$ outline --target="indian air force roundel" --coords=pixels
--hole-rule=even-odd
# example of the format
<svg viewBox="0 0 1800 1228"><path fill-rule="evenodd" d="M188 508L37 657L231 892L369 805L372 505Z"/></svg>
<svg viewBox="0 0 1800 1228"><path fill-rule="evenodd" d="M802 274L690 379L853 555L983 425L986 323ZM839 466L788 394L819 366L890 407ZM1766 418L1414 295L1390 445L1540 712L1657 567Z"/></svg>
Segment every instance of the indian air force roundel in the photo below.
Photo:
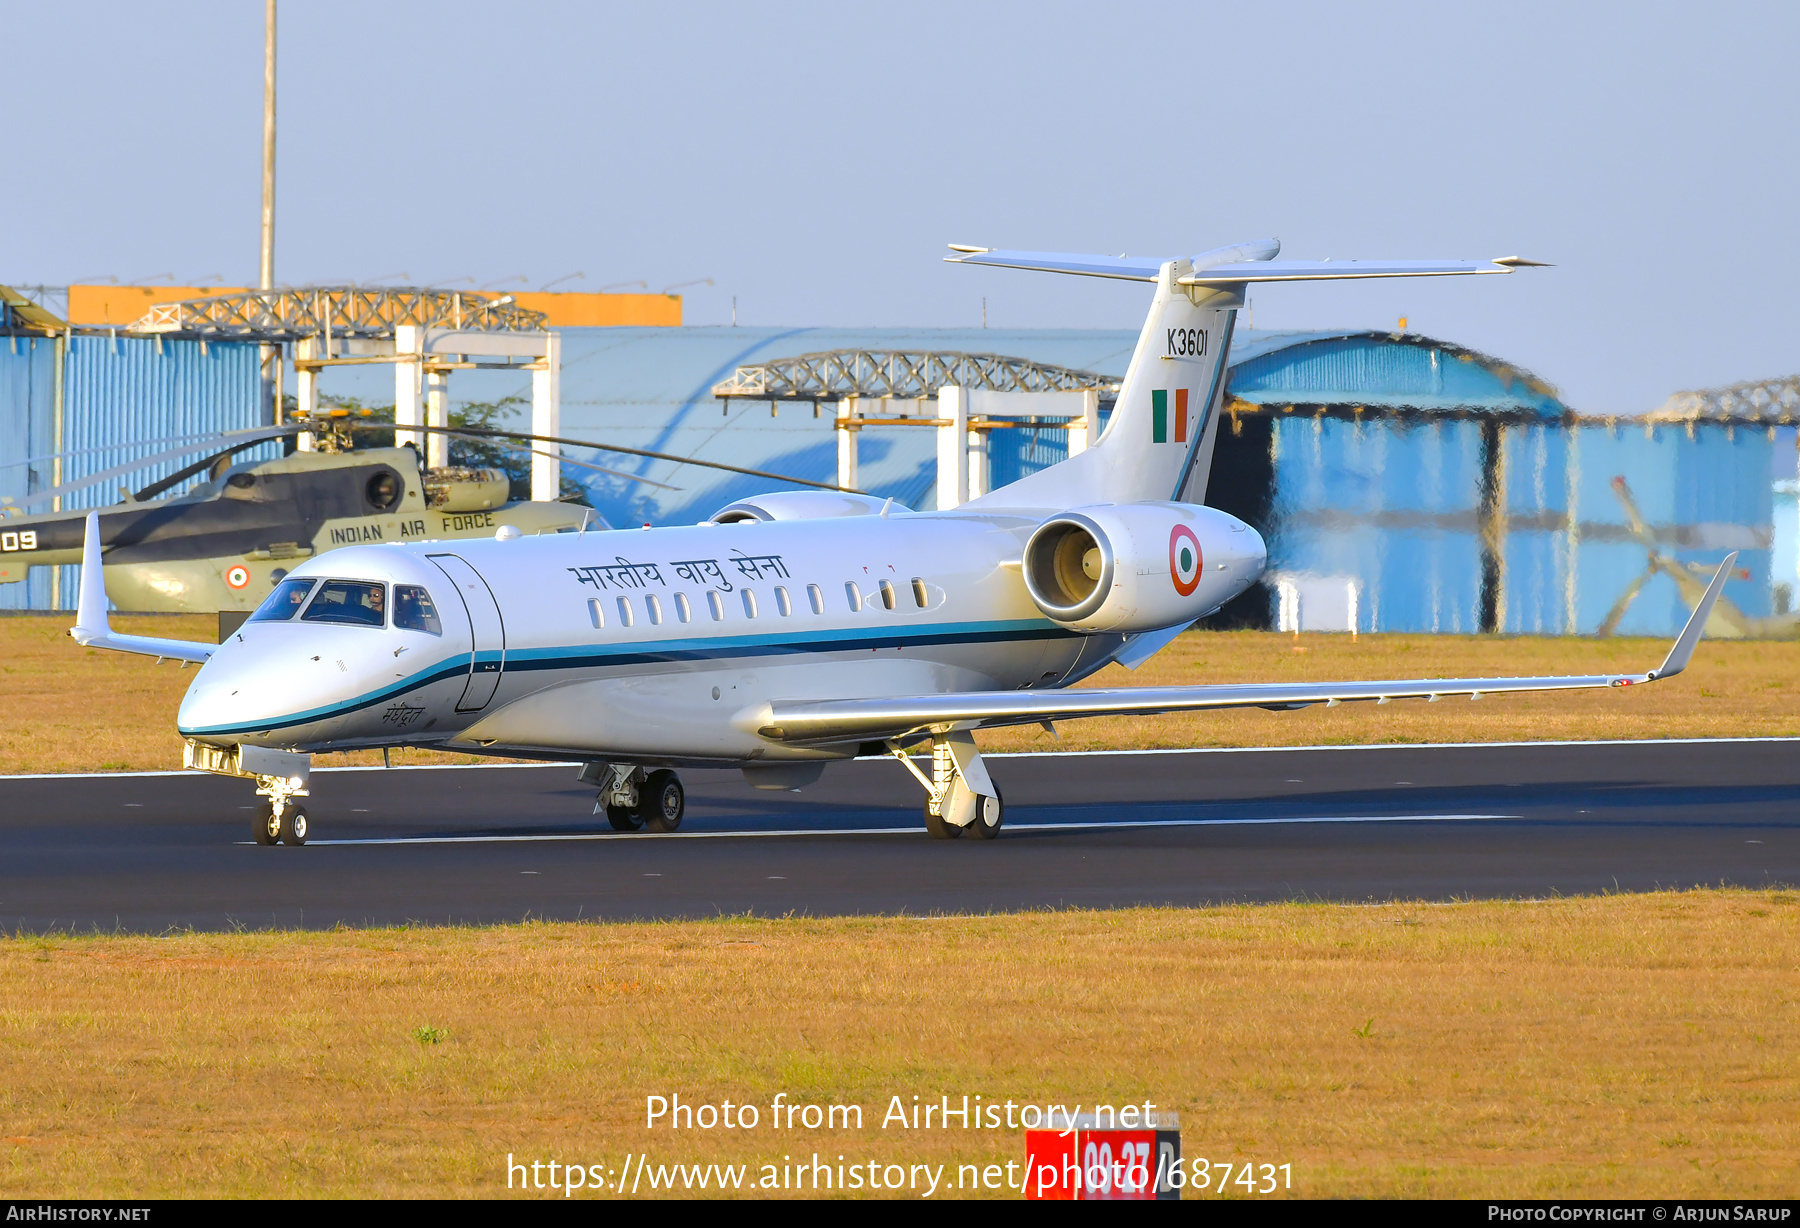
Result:
<svg viewBox="0 0 1800 1228"><path fill-rule="evenodd" d="M1183 597L1190 596L1196 589L1202 569L1202 559L1200 545L1194 533L1185 525L1178 524L1172 529L1169 542L1170 574L1176 591Z"/></svg>

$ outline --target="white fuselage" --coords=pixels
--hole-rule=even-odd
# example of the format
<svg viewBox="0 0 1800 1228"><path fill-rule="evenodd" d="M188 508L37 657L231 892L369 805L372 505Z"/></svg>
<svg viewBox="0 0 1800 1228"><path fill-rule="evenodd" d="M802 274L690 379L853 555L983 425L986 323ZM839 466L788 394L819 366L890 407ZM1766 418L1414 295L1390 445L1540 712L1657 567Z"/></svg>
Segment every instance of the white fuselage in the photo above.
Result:
<svg viewBox="0 0 1800 1228"><path fill-rule="evenodd" d="M858 747L785 747L758 736L752 714L772 700L854 698L1057 687L1094 671L1116 654L1125 637L1069 632L1039 613L1022 581L1019 558L1039 517L970 511L795 520L345 548L295 568L292 576L424 585L441 614L441 633L291 620L247 622L201 669L180 707L179 728L190 739L315 751L389 745L425 745L552 758L702 764L845 757ZM1256 581L1264 562L1261 537L1225 513L1194 508L1205 560L1198 611L1214 608Z"/></svg>

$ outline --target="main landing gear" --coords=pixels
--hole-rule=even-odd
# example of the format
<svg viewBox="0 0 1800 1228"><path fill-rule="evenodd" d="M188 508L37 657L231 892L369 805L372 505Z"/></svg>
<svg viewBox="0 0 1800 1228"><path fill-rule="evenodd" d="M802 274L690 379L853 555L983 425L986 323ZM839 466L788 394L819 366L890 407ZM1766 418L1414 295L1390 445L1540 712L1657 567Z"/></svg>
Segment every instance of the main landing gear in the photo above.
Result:
<svg viewBox="0 0 1800 1228"><path fill-rule="evenodd" d="M934 732L932 743L932 774L929 780L897 741L888 741L887 748L927 790L923 823L933 839L957 839L966 833L979 839L994 839L1000 832L1004 815L1003 800L980 759L971 734L966 731Z"/></svg>
<svg viewBox="0 0 1800 1228"><path fill-rule="evenodd" d="M617 831L647 831L655 833L670 833L679 829L684 813L685 793L677 775L673 770L661 769L647 772L639 765L590 763L584 765L579 780L598 786L594 814L605 812L610 825Z"/></svg>

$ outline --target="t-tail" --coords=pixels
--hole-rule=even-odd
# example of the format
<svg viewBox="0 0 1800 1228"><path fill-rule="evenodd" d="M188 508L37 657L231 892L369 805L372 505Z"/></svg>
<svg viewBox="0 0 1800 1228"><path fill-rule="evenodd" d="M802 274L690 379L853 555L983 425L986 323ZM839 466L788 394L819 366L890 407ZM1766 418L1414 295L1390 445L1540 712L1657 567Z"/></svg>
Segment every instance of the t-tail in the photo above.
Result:
<svg viewBox="0 0 1800 1228"><path fill-rule="evenodd" d="M1509 257L1489 262L1445 261L1277 261L1279 240L1240 243L1181 259L1114 257L956 247L952 262L1154 282L1156 290L1110 420L1097 441L1087 451L990 493L966 506L1055 509L1098 503L1172 500L1203 504L1227 381L1232 330L1249 285L1260 282L1501 273L1538 262Z"/></svg>

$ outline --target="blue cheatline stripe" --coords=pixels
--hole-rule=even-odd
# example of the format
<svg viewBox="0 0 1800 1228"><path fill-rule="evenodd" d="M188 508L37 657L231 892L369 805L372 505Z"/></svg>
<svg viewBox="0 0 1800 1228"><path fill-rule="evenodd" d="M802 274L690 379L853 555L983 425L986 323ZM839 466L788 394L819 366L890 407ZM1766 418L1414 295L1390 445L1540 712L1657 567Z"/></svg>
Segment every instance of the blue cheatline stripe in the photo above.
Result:
<svg viewBox="0 0 1800 1228"><path fill-rule="evenodd" d="M1079 633L1067 631L1041 620L1010 620L1001 622L940 624L907 633L889 628L805 633L686 638L638 643L615 643L516 650L504 655L505 671L526 672L709 660L725 660L774 655L787 656L914 646L1010 642L1077 637ZM268 720L228 725L177 728L184 736L218 736L271 731L345 715L396 699L444 680L469 676L467 657L422 671L351 699ZM487 651L476 654L479 662L501 662L501 652Z"/></svg>

